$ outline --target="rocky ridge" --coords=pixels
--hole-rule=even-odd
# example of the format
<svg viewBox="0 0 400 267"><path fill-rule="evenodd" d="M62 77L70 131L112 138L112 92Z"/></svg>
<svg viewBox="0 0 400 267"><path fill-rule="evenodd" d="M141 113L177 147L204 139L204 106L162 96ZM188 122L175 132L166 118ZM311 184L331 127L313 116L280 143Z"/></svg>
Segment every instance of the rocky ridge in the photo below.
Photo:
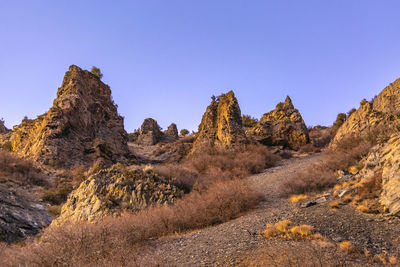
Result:
<svg viewBox="0 0 400 267"><path fill-rule="evenodd" d="M109 168L101 170L93 174L76 189L69 196L66 203L62 207L60 216L53 222L56 224L62 224L68 220L77 221L94 221L106 216L116 216L125 211L135 212L153 206L171 203L183 195L183 191L167 181L162 179L151 170L144 170L133 166L127 167L121 164L116 164Z"/></svg>
<svg viewBox="0 0 400 267"><path fill-rule="evenodd" d="M57 166L70 166L76 164L90 164L97 160L108 162L118 162L125 161L129 153L127 142L127 135L124 129L123 118L118 114L116 105L112 101L110 87L102 82L99 78L91 73L76 66L72 65L65 75L62 85L58 90L57 96L48 112L33 120L24 119L20 125L14 127L10 140L12 144L12 150L17 152L19 156L29 157L43 164Z"/></svg>
<svg viewBox="0 0 400 267"><path fill-rule="evenodd" d="M252 128L246 131L247 135L255 139L259 142L265 145L273 145L284 146L296 150L309 142L308 130L300 113L294 106L289 96L287 96L284 102L279 103L274 110L264 114L258 124Z"/></svg>

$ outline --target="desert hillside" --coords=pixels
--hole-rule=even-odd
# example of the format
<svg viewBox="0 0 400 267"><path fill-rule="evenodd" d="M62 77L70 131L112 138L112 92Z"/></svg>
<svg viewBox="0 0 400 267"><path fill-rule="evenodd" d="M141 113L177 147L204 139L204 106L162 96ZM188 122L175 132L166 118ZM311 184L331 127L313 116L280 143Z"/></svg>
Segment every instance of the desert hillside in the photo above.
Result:
<svg viewBox="0 0 400 267"><path fill-rule="evenodd" d="M226 266L372 266L400 264L400 192L399 157L400 153L399 118L400 88L398 79L370 101L362 100L359 108L338 115L332 126L308 127L289 96L259 119L241 113L239 102L233 91L211 98L196 132L180 129L174 122L164 131L154 118L145 118L140 128L131 133L126 132L124 123L111 96L111 90L96 73L71 65L65 76L49 111L32 120L26 118L11 130L0 123L0 212L0 261L2 266Z"/></svg>

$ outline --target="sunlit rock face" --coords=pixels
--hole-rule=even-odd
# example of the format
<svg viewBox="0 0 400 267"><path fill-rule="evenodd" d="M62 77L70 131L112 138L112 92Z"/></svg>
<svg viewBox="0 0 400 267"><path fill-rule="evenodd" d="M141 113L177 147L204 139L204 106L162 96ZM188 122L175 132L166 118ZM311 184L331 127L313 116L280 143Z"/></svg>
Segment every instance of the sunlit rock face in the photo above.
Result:
<svg viewBox="0 0 400 267"><path fill-rule="evenodd" d="M284 146L293 149L297 149L306 144L309 143L309 137L307 128L299 111L294 106L289 96L287 96L286 100L278 104L274 110L264 114L260 121L257 125L246 132L247 135L266 145L275 145Z"/></svg>
<svg viewBox="0 0 400 267"><path fill-rule="evenodd" d="M379 200L380 202L390 214L400 216L400 135L398 132L388 141L373 148L368 155L362 162L364 166L359 175L365 179L374 176L377 172L382 173L382 180L381 189Z"/></svg>
<svg viewBox="0 0 400 267"><path fill-rule="evenodd" d="M195 150L206 145L211 145L212 146L217 145L227 147L232 145L246 142L246 137L242 125L241 111L237 100L232 90L226 94L223 94L216 98L213 98L211 103L207 108L202 118L194 145L194 150Z"/></svg>
<svg viewBox="0 0 400 267"><path fill-rule="evenodd" d="M137 143L143 145L154 145L161 141L163 137L163 134L160 129L161 129L156 120L155 120L151 118L146 118L142 124L141 127L139 135L137 139Z"/></svg>
<svg viewBox="0 0 400 267"><path fill-rule="evenodd" d="M124 161L128 155L127 135L124 129L123 118L118 114L116 106L112 100L110 87L102 82L99 78L91 73L76 66L72 65L66 73L62 85L58 90L57 96L48 112L39 116L35 120L24 119L20 125L14 127L11 138L12 150L25 157L30 157L42 163L55 166L68 166L76 164L90 164L99 159L109 162Z"/></svg>
<svg viewBox="0 0 400 267"><path fill-rule="evenodd" d="M338 130L332 143L334 145L345 137L351 134L361 134L365 135L379 130L393 133L398 131L400 127L400 79L398 79L382 90L383 91L371 101L362 100L359 108L353 113L349 117Z"/></svg>
<svg viewBox="0 0 400 267"><path fill-rule="evenodd" d="M101 170L96 173L91 175L87 180L81 183L79 187L70 194L66 202L61 209L61 214L53 224L62 224L67 221L95 221L106 216L116 216L125 211L136 212L152 206L158 206L173 202L183 195L183 191L165 179L161 179L157 174L150 170L144 170L133 167L127 167L120 164L116 164L109 168Z"/></svg>

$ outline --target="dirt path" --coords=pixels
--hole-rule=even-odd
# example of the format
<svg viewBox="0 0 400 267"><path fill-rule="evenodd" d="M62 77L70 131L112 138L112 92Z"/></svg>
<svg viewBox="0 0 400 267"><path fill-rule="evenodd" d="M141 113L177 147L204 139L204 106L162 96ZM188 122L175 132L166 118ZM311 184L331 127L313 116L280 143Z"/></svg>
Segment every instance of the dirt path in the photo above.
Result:
<svg viewBox="0 0 400 267"><path fill-rule="evenodd" d="M154 259L158 262L167 266L204 266L227 265L235 264L234 261L235 257L243 252L255 249L263 237L259 234L265 227L265 223L272 223L281 220L290 216L293 209L289 202L286 199L280 198L277 191L280 181L292 173L298 172L319 161L321 156L319 153L302 158L296 158L285 161L282 165L269 169L263 173L247 178L251 187L265 194L265 201L262 202L257 209L231 221L215 226L188 233L183 235L173 237L169 237L151 241L149 245L155 249L151 254L149 260Z"/></svg>

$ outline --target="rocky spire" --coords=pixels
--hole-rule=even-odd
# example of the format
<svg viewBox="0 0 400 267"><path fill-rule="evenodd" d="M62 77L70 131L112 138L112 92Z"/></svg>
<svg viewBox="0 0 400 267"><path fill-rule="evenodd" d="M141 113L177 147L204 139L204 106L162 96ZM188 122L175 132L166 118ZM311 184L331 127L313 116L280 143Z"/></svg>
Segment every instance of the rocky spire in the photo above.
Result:
<svg viewBox="0 0 400 267"><path fill-rule="evenodd" d="M77 164L89 164L99 159L109 162L124 161L128 155L127 135L124 129L123 118L117 113L117 108L112 99L110 87L102 82L99 78L91 73L72 64L66 73L62 85L58 90L56 99L48 112L33 120L24 119L20 125L15 127L11 138L12 144L12 149L22 156L28 156L42 163L57 166L65 166Z"/></svg>

